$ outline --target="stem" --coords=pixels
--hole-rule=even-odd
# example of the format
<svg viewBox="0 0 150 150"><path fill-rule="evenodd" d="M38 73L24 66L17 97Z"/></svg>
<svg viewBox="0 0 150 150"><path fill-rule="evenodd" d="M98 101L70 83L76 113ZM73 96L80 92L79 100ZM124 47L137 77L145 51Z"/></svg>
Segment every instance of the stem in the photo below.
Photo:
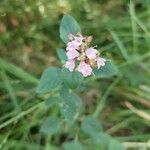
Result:
<svg viewBox="0 0 150 150"><path fill-rule="evenodd" d="M50 139L51 141L51 135L48 135L46 139L45 149L43 150L50 150L51 148Z"/></svg>
<svg viewBox="0 0 150 150"><path fill-rule="evenodd" d="M127 125L133 121L134 121L134 118L132 117L130 117L126 119L119 123L115 125L111 128L106 131L106 133L111 134L112 134L121 128L123 128L127 126Z"/></svg>
<svg viewBox="0 0 150 150"><path fill-rule="evenodd" d="M105 105L107 98L112 90L116 85L118 83L122 76L118 76L112 83L108 88L99 102L93 115L94 117L98 117L99 113L101 112Z"/></svg>

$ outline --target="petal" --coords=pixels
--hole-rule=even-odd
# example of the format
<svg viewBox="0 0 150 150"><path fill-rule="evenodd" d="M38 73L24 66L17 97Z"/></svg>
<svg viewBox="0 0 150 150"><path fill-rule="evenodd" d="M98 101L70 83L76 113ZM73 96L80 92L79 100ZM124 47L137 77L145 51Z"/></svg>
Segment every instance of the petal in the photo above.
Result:
<svg viewBox="0 0 150 150"><path fill-rule="evenodd" d="M75 50L79 48L79 47L73 40L71 43L70 41L67 45L66 49L67 51L71 50Z"/></svg>
<svg viewBox="0 0 150 150"><path fill-rule="evenodd" d="M90 65L85 63L86 62L80 62L80 63L77 69L80 73L82 73L83 76L86 77L91 75L92 73L92 69Z"/></svg>
<svg viewBox="0 0 150 150"><path fill-rule="evenodd" d="M97 59L97 65L98 69L102 66L104 66L106 61L106 59L99 57Z"/></svg>
<svg viewBox="0 0 150 150"><path fill-rule="evenodd" d="M64 66L66 67L64 68L70 69L68 70L72 72L74 70L75 66L75 61L74 60L70 60L66 62Z"/></svg>
<svg viewBox="0 0 150 150"><path fill-rule="evenodd" d="M81 45L84 38L81 36L76 36L73 42L77 45L80 46Z"/></svg>
<svg viewBox="0 0 150 150"><path fill-rule="evenodd" d="M97 57L98 51L96 49L92 48L88 48L87 50L86 48L85 54L86 52L86 56L90 59L95 59Z"/></svg>
<svg viewBox="0 0 150 150"><path fill-rule="evenodd" d="M66 54L69 60L71 60L75 58L79 57L79 55L80 55L78 51L74 50L69 50L69 52L68 50Z"/></svg>

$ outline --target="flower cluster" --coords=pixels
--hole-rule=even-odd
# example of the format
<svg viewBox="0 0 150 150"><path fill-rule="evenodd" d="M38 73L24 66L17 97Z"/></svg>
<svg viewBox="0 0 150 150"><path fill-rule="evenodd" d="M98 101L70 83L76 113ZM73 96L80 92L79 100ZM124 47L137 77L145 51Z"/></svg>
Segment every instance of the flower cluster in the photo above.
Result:
<svg viewBox="0 0 150 150"><path fill-rule="evenodd" d="M79 72L85 77L89 76L92 74L92 70L93 68L97 68L99 69L100 67L105 65L106 59L100 57L100 53L98 51L95 47L89 47L89 43L90 44L92 40L92 36L88 36L84 37L79 33L76 35L68 34L69 41L67 44L66 50L66 54L68 59L65 64L64 66L69 69L69 71L77 70Z"/></svg>

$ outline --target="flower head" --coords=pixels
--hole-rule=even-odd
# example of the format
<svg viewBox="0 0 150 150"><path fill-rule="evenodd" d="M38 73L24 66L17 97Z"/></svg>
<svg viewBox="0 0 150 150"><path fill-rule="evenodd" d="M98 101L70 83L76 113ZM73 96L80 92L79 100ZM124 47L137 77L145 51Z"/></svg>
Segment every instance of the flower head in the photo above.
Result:
<svg viewBox="0 0 150 150"><path fill-rule="evenodd" d="M99 68L105 65L106 59L102 58L99 53L97 49L94 47L89 47L89 45L92 40L92 36L88 36L84 37L80 34L74 35L70 33L68 36L69 40L70 40L67 44L66 51L67 51L66 53L68 60L65 64L64 66L71 71L76 70L81 73L84 77L90 76L92 73L92 69L95 67ZM77 66L74 64L78 64Z"/></svg>

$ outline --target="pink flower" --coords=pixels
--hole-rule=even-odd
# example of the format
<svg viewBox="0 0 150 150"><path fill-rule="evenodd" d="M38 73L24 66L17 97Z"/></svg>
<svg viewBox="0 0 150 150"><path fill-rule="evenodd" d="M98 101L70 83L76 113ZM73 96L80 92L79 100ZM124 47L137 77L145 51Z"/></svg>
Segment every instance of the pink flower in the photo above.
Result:
<svg viewBox="0 0 150 150"><path fill-rule="evenodd" d="M91 48L86 49L85 54L86 52L86 56L90 59L95 59L97 57L98 51L95 49L91 47Z"/></svg>
<svg viewBox="0 0 150 150"><path fill-rule="evenodd" d="M85 63L86 62L80 62L79 67L78 65L77 72L78 70L81 74L82 73L83 76L86 77L91 75L92 73L92 69L90 65Z"/></svg>
<svg viewBox="0 0 150 150"><path fill-rule="evenodd" d="M67 45L66 49L67 51L71 50L75 50L79 48L79 46L76 42L72 41L73 42L69 42Z"/></svg>
<svg viewBox="0 0 150 150"><path fill-rule="evenodd" d="M76 36L74 40L73 39L74 44L78 45L79 47L81 45L84 38L81 36Z"/></svg>
<svg viewBox="0 0 150 150"><path fill-rule="evenodd" d="M66 67L64 68L70 69L68 70L72 72L74 70L75 66L75 61L74 60L70 60L66 62L64 66Z"/></svg>
<svg viewBox="0 0 150 150"><path fill-rule="evenodd" d="M79 57L80 54L79 53L77 50L72 50L74 49L67 51L66 56L67 54L68 59L71 60L75 58Z"/></svg>
<svg viewBox="0 0 150 150"><path fill-rule="evenodd" d="M105 65L106 59L99 57L99 53L97 49L94 48L96 47L89 47L90 42L92 41L92 37L91 36L87 36L85 37L78 33L75 35L74 35L71 33L69 33L68 36L70 42L67 43L66 51L66 55L68 59L65 64L64 67L68 69L70 71L76 70L81 73L84 77L90 76L92 73L92 69L96 67L97 66L98 70L100 67ZM77 66L76 68L76 64L80 64Z"/></svg>
<svg viewBox="0 0 150 150"><path fill-rule="evenodd" d="M74 40L68 43L66 48L67 52L69 50L75 50L79 49L79 47L82 43L83 37L81 36L77 36L73 38L75 39Z"/></svg>
<svg viewBox="0 0 150 150"><path fill-rule="evenodd" d="M98 69L102 66L104 66L106 61L106 59L99 57L98 56L97 61L96 59Z"/></svg>

